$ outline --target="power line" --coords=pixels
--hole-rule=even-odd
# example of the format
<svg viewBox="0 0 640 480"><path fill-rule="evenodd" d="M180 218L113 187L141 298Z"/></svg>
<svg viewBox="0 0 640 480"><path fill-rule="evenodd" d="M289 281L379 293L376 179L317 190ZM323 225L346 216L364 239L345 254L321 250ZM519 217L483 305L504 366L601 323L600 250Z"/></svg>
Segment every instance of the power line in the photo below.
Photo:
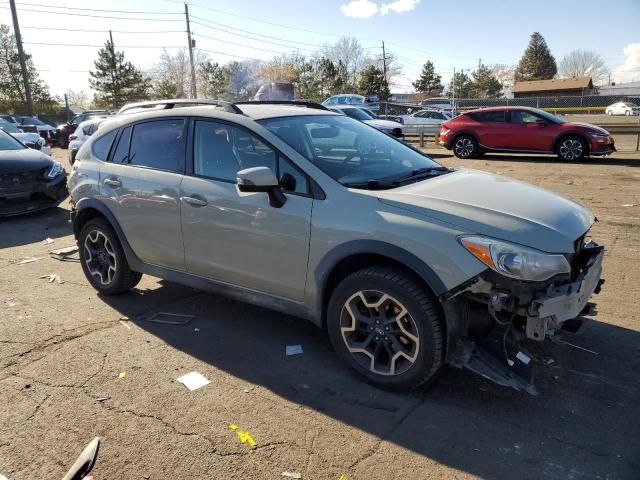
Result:
<svg viewBox="0 0 640 480"><path fill-rule="evenodd" d="M24 44L33 45L55 46L78 47L83 47L102 48L106 45L80 44L61 43L41 42L23 42ZM182 46L152 46L130 45L118 45L118 48L129 48L152 49L164 49L185 48Z"/></svg>
<svg viewBox="0 0 640 480"><path fill-rule="evenodd" d="M79 17L84 17L106 19L132 20L141 21L166 22L182 22L184 19L161 19L151 18L129 17L98 15L83 14L66 12L58 12L52 11L31 9L25 8L21 8L20 11L39 13L43 13L49 15L59 15ZM0 6L0 8L4 9L8 9L10 7Z"/></svg>
<svg viewBox="0 0 640 480"><path fill-rule="evenodd" d="M24 26L23 25L22 29L32 29L50 31L64 31L75 32L98 33L108 33L109 30L80 29L57 28L47 27ZM184 33L184 30L166 30L144 31L126 31L112 30L113 33L126 34L151 34L174 33Z"/></svg>
<svg viewBox="0 0 640 480"><path fill-rule="evenodd" d="M236 58L240 58L245 60L262 61L261 59L232 54L227 53L213 50L196 47L197 50L200 50L205 52L218 54L220 55L232 57Z"/></svg>
<svg viewBox="0 0 640 480"><path fill-rule="evenodd" d="M234 45L240 47L249 48L251 49L264 51L273 53L277 53L281 54L286 52L279 51L268 49L251 46L229 41L200 34L194 34L196 37L205 38L212 40ZM194 23L196 22L191 22Z"/></svg>
<svg viewBox="0 0 640 480"><path fill-rule="evenodd" d="M73 10L87 11L98 12L121 13L130 14L145 14L168 15L181 15L183 12L174 12L140 11L117 10L105 9L99 9L87 8L73 7ZM60 6L44 4L39 4L20 2L20 6L27 5L25 6L38 7L52 8L63 9L69 9L65 6Z"/></svg>

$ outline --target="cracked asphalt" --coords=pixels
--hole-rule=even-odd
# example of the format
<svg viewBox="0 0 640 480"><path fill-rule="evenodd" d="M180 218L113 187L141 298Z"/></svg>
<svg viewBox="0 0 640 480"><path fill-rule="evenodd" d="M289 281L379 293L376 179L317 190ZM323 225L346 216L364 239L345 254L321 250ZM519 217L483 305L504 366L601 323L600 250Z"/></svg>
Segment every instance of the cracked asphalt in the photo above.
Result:
<svg viewBox="0 0 640 480"><path fill-rule="evenodd" d="M48 251L73 244L66 202L58 209L0 221L0 473L11 479L61 478L93 435L103 438L95 479L279 479L284 471L299 472L304 479L441 479L640 479L640 470L640 214L640 155L618 154L612 158L588 160L581 164L560 164L548 157L489 157L462 163L440 150L431 151L445 166L468 166L506 175L546 187L587 205L600 219L590 234L606 246L605 275L607 282L597 299L599 314L586 320L578 332L563 332L563 340L575 346L546 345L543 353L553 360L540 368L537 384L541 395L534 397L495 386L463 371L447 368L434 386L409 394L390 394L365 385L338 363L324 334L304 321L145 276L135 291L119 297L100 297L85 281L79 263L49 258ZM185 326L163 325L144 320L157 311L190 314L195 318ZM212 383L191 393L175 379L195 369ZM249 433L256 442L255 450L240 442L230 423ZM304 355L286 357L285 345L302 344ZM56 273L65 283L50 283L40 276ZM66 152L54 148L54 158L65 160ZM26 257L39 258L31 263L19 264Z"/></svg>

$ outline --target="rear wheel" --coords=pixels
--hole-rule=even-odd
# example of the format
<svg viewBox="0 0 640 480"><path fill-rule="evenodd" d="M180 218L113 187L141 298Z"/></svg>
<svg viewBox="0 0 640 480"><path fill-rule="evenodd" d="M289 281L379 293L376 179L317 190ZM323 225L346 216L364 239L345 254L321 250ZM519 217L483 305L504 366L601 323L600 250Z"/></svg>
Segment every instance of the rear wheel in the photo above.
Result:
<svg viewBox="0 0 640 480"><path fill-rule="evenodd" d="M570 161L579 161L585 158L587 151L587 146L585 141L580 137L575 135L571 135L561 139L558 148L558 156L561 160Z"/></svg>
<svg viewBox="0 0 640 480"><path fill-rule="evenodd" d="M627 110L626 112L625 110L625 115L628 116L630 116L631 115L631 111Z"/></svg>
<svg viewBox="0 0 640 480"><path fill-rule="evenodd" d="M88 221L82 228L78 239L81 264L86 277L94 288L101 293L108 295L120 294L133 288L140 281L142 274L131 270L119 240L110 224L103 218L95 218Z"/></svg>
<svg viewBox="0 0 640 480"><path fill-rule="evenodd" d="M443 364L444 344L441 318L430 295L419 285L401 271L382 267L372 267L355 272L340 283L331 297L327 312L327 329L332 344L340 358L370 383L380 388L395 390L411 390L432 379Z"/></svg>
<svg viewBox="0 0 640 480"><path fill-rule="evenodd" d="M606 113L607 115L612 116L613 114L612 110L607 110Z"/></svg>
<svg viewBox="0 0 640 480"><path fill-rule="evenodd" d="M456 157L463 159L473 158L472 157L478 154L478 143L472 136L468 135L462 135L455 138L453 144L453 151Z"/></svg>

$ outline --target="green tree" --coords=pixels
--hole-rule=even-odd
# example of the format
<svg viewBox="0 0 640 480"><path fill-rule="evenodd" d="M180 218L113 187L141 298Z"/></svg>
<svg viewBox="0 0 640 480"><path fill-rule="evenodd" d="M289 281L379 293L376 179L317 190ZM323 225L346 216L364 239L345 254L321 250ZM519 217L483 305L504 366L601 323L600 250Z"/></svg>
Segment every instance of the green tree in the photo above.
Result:
<svg viewBox="0 0 640 480"><path fill-rule="evenodd" d="M441 76L435 72L434 65L431 61L427 61L423 67L420 76L416 81L412 83L417 92L420 92L429 94L441 92L444 88L441 82Z"/></svg>
<svg viewBox="0 0 640 480"><path fill-rule="evenodd" d="M471 80L467 74L463 72L457 72L453 77L450 83L449 88L449 95L454 94L456 99L463 98L468 98L471 96L472 88L472 84Z"/></svg>
<svg viewBox="0 0 640 480"><path fill-rule="evenodd" d="M226 70L216 62L212 62L208 60L200 65L199 69L200 87L199 92L202 97L209 98L220 99L224 98L229 87L229 79Z"/></svg>
<svg viewBox="0 0 640 480"><path fill-rule="evenodd" d="M26 113L26 97L15 37L7 25L0 25L0 109L7 112ZM60 100L51 95L48 87L39 76L30 55L25 52L25 59L27 70L27 78L30 85L33 104L35 112L44 113L52 112L60 108Z"/></svg>
<svg viewBox="0 0 640 480"><path fill-rule="evenodd" d="M89 72L89 84L96 91L95 102L101 106L117 108L129 102L148 99L151 88L150 80L143 75L134 65L126 61L123 52L115 51L113 44L108 40L104 47L99 50L97 59L94 63L95 70Z"/></svg>
<svg viewBox="0 0 640 480"><path fill-rule="evenodd" d="M490 69L484 65L481 65L472 75L471 89L470 93L475 98L494 98L500 95L502 90L502 86L498 79L495 77Z"/></svg>
<svg viewBox="0 0 640 480"><path fill-rule="evenodd" d="M178 87L173 81L167 79L163 79L155 84L152 89L152 97L156 99L166 99L179 98Z"/></svg>
<svg viewBox="0 0 640 480"><path fill-rule="evenodd" d="M519 62L515 72L515 80L520 81L543 80L551 79L557 74L557 67L555 59L551 53L545 40L540 33L534 32L531 36L528 46Z"/></svg>
<svg viewBox="0 0 640 480"><path fill-rule="evenodd" d="M382 100L386 100L390 95L389 85L384 76L382 70L373 65L369 65L361 72L358 84L358 93L362 95L377 95Z"/></svg>

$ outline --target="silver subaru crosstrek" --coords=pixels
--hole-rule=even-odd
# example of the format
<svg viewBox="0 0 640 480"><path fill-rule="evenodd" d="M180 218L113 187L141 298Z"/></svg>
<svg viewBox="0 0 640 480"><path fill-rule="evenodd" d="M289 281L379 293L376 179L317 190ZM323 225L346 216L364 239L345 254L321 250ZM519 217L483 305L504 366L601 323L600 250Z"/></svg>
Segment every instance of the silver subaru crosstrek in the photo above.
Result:
<svg viewBox="0 0 640 480"><path fill-rule="evenodd" d="M432 379L445 363L470 369L500 384L535 393L532 378L535 362L526 345L560 333L564 322L592 312L589 299L601 287L603 248L585 239L595 217L582 206L542 189L506 177L473 170L445 168L414 148L363 123L307 102L254 102L243 104L208 100L166 100L125 106L81 147L68 182L73 204L72 218L83 270L90 283L102 294L119 294L133 288L145 273L305 318L325 329L339 357L375 386L399 390L414 388Z"/></svg>

